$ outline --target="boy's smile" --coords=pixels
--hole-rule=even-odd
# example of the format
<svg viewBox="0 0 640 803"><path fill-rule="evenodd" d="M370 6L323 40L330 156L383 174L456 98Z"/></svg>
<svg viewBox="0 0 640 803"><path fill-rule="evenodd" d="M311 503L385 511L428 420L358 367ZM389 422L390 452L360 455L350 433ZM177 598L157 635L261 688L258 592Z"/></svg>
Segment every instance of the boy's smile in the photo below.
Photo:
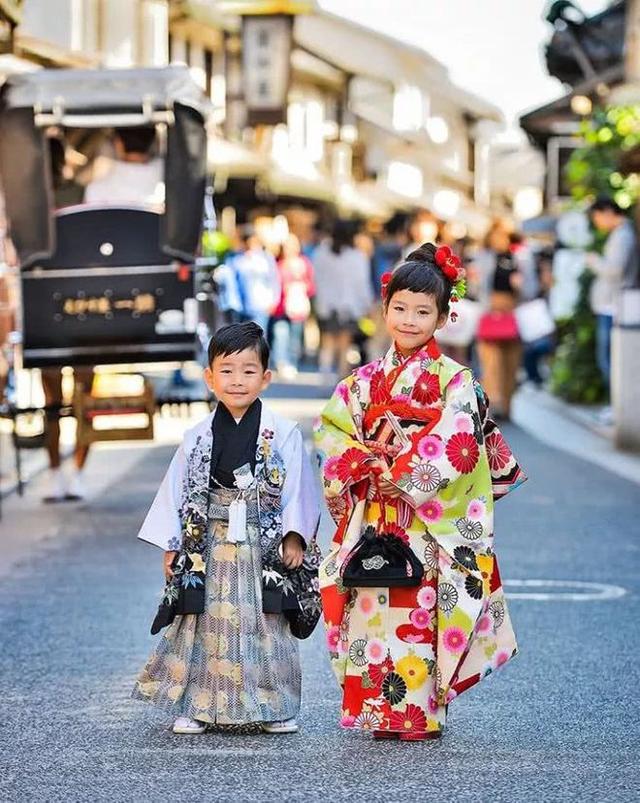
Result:
<svg viewBox="0 0 640 803"><path fill-rule="evenodd" d="M233 417L237 419L241 418L271 381L271 370L264 370L257 350L249 348L239 352L215 357L212 365L205 369L204 376L207 385L215 395L217 399L225 405Z"/></svg>

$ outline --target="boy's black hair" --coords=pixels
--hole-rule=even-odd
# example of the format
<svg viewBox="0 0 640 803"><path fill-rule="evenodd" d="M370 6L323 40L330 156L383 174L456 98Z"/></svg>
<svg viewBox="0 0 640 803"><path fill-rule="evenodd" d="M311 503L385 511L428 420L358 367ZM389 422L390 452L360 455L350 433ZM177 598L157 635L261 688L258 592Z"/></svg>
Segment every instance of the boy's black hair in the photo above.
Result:
<svg viewBox="0 0 640 803"><path fill-rule="evenodd" d="M395 269L387 286L385 304L387 308L395 293L406 290L416 293L426 293L435 297L439 315L449 314L449 301L452 287L452 283L435 263L435 256L436 246L431 243L425 243L409 254L404 262Z"/></svg>
<svg viewBox="0 0 640 803"><path fill-rule="evenodd" d="M590 207L589 212L600 211L611 211L618 215L622 216L626 215L624 211L610 196L604 195L599 195L595 200Z"/></svg>
<svg viewBox="0 0 640 803"><path fill-rule="evenodd" d="M208 362L210 367L216 357L239 353L247 349L252 349L257 352L264 370L268 370L270 350L262 328L254 322L244 322L231 324L220 328L211 339L208 346Z"/></svg>

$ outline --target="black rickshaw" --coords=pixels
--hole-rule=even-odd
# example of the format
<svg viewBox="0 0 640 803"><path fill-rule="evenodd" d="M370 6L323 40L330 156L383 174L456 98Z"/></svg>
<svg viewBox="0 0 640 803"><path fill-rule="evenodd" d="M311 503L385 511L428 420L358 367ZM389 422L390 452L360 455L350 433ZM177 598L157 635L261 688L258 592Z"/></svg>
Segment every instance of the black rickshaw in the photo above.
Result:
<svg viewBox="0 0 640 803"><path fill-rule="evenodd" d="M45 70L10 77L0 93L0 175L11 237L19 259L22 295L22 364L26 367L193 360L197 345L193 316L185 313L185 303L194 297L194 262L200 239L206 178L206 99L183 66L158 69L110 70ZM81 205L55 210L48 134L53 130L70 131L134 127L155 126L163 146L165 197L163 211L117 205L96 207Z"/></svg>
<svg viewBox="0 0 640 803"><path fill-rule="evenodd" d="M110 70L45 70L10 77L0 91L0 177L9 231L19 262L21 301L20 322L22 367L43 369L118 364L182 362L197 358L198 347L196 303L194 299L194 265L201 235L206 178L206 120L208 102L185 66L156 69ZM137 128L154 128L159 158L163 159L164 201L162 208L115 204L56 206L52 141L57 137L73 142L72 153L90 158L92 143L108 142L113 129ZM74 414L80 427L102 413L139 408L148 414L148 426L141 431L122 429L96 434L88 424L86 438L109 439L153 436L154 390L145 377L145 393L141 398L91 401L92 408L86 416L84 387L70 408L38 410L2 402L0 415L12 418L19 492L22 488L19 449L44 445L46 424L39 435L18 436L18 421L30 415Z"/></svg>

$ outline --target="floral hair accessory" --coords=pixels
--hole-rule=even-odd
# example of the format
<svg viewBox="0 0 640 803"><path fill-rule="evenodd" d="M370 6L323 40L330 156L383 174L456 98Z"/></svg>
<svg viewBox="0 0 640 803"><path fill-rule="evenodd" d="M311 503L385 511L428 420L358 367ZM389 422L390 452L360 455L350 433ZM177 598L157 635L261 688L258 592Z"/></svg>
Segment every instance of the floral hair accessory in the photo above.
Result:
<svg viewBox="0 0 640 803"><path fill-rule="evenodd" d="M392 272L385 272L381 277L381 295L383 300L386 300L387 295L388 285L392 277Z"/></svg>
<svg viewBox="0 0 640 803"><path fill-rule="evenodd" d="M441 269L443 273L452 284L450 302L455 303L466 296L466 290L465 271L461 264L460 260L451 250L448 246L444 245L437 248L435 254L435 261L437 266ZM450 317L454 323L458 316L456 312L452 311Z"/></svg>

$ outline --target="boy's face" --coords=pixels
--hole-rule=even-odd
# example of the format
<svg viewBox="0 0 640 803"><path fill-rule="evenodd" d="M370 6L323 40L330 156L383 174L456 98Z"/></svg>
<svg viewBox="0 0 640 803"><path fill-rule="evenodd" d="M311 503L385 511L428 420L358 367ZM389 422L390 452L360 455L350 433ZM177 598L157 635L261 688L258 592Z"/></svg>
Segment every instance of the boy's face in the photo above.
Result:
<svg viewBox="0 0 640 803"><path fill-rule="evenodd" d="M241 418L247 410L270 383L272 374L270 370L264 370L257 350L249 348L237 353L227 355L217 356L210 367L205 369L204 376L207 385L235 418Z"/></svg>
<svg viewBox="0 0 640 803"><path fill-rule="evenodd" d="M442 328L447 320L447 315L439 315L435 296L424 293L417 293L407 290L402 290L393 294L385 311L385 319L387 331L402 354L408 355L422 348L433 336L436 330Z"/></svg>

